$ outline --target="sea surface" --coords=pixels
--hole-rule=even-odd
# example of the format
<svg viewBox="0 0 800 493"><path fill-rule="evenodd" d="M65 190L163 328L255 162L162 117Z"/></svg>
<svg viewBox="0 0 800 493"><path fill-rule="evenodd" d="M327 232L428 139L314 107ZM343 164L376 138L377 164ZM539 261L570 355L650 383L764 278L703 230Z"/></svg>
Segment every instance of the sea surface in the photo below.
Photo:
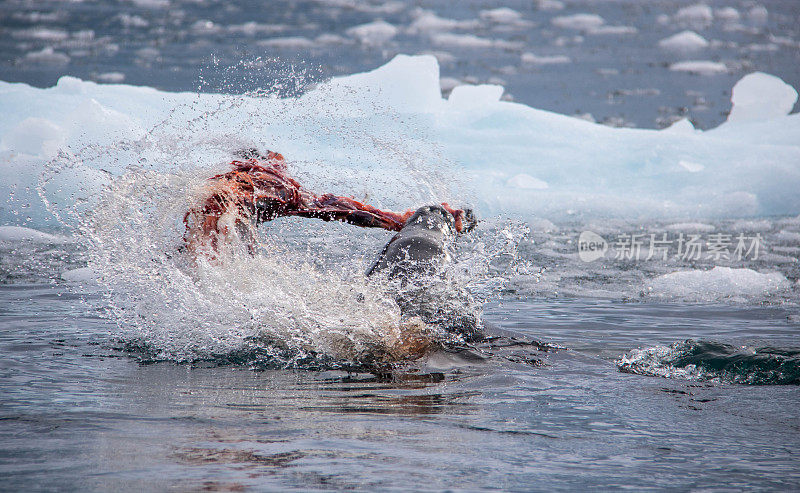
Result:
<svg viewBox="0 0 800 493"><path fill-rule="evenodd" d="M772 296L753 301L724 299L711 302L662 301L633 296L620 299L615 286L606 297L520 293L526 283L532 291L538 282L523 279L484 306L484 321L491 331L506 331L518 340L537 340L546 346L475 345L470 353L442 349L422 360L378 370L305 365L283 368L243 357L211 358L190 363L160 360L130 349L106 308L104 291L82 270L87 253L74 243L3 242L3 283L0 287L0 463L4 490L293 491L356 490L423 491L627 489L711 490L749 488L790 491L800 485L799 351L797 304ZM782 367L750 360L728 372L651 376L620 371L620 358L634 349L666 346L688 340L718 345L705 352L706 361L725 360L724 346L785 354ZM737 373L767 384L734 383ZM579 290L580 280L560 281ZM610 263L609 272L624 272Z"/></svg>
<svg viewBox="0 0 800 493"><path fill-rule="evenodd" d="M109 282L98 284L89 268L97 254L81 239L31 234L5 235L0 247L0 491L417 491L742 490L800 490L800 218L793 216L703 221L551 223L545 219L528 224L529 233L515 239L514 269L495 264L503 280L482 307L488 332L504 334L493 343L441 349L421 360L384 368L315 364L269 365L243 354L195 359L160 357L132 343L126 323L143 314L123 304L110 306ZM306 81L375 68L399 53L435 53L449 81L503 84L507 99L566 114L586 114L605 124L659 129L686 115L700 128L711 128L726 119L732 84L747 72L763 69L800 88L800 8L794 0L710 2L713 18L677 16L686 1L623 1L505 2L520 15L485 13L500 6L490 2L246 2L139 0L128 2L10 2L0 4L0 79L47 87L63 75L176 90L239 93L269 86L300 67ZM578 240L584 230L600 234L611 246L627 235L670 234L669 257L578 259ZM716 234L741 235L763 238L762 251L736 259L693 258L676 251L678 234ZM658 41L689 28L710 41L700 52L676 53L658 47ZM553 18L584 13L600 15L604 25L634 29L560 28ZM670 65L687 59L724 63L726 72L706 76L670 70ZM354 244L361 263L372 259L388 236L381 231ZM411 26L428 12L462 23L431 31ZM501 229L489 220L478 227L485 240ZM716 273L684 278L664 277L675 271L709 271ZM355 32L350 28L381 20L391 27ZM351 230L341 227L327 241L345 243ZM571 60L532 63L525 53ZM271 60L255 73L251 61L260 57ZM278 88L284 96L304 91L302 86ZM160 295L157 291L146 297L155 313ZM336 266L351 258L331 249ZM492 43L448 36L472 34ZM308 247L295 242L296 252L308 255ZM159 337L173 328L165 321Z"/></svg>

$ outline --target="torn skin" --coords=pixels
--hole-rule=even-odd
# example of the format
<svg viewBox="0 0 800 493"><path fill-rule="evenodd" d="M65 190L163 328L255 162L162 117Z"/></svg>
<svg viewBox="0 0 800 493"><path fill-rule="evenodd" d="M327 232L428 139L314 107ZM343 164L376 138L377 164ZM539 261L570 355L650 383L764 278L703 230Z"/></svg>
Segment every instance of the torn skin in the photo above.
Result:
<svg viewBox="0 0 800 493"><path fill-rule="evenodd" d="M321 219L325 221L337 220L363 227L376 227L398 232L415 210L410 209L402 213L381 210L350 198L327 194L318 196L304 188L288 173L285 160L281 154L268 151L262 159L253 158L232 161L232 171L209 178L211 194L200 208L191 209L184 217L186 232L184 237L188 250L196 252L202 250L216 251L221 240L228 237L232 228L252 238L251 227L282 216L295 216ZM462 219L464 212L443 203L443 207L454 216L457 231L462 231Z"/></svg>

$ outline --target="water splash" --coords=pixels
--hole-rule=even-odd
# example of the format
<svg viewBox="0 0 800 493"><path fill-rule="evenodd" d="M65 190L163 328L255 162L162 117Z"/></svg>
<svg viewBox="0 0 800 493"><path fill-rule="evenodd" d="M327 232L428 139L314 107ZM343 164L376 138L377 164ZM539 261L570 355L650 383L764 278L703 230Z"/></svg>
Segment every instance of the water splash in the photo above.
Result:
<svg viewBox="0 0 800 493"><path fill-rule="evenodd" d="M661 377L755 385L800 385L800 348L788 348L735 346L718 342L688 340L674 343L669 346L657 346L640 350L634 350L617 360L617 366L621 372Z"/></svg>

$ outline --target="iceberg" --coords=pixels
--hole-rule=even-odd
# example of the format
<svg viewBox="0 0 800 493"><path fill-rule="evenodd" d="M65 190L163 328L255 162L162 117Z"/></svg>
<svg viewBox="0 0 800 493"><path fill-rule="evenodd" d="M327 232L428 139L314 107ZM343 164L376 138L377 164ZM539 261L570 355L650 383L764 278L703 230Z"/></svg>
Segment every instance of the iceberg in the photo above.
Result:
<svg viewBox="0 0 800 493"><path fill-rule="evenodd" d="M68 221L57 211L88 207L104 186L134 168L162 172L181 170L207 176L224 168L236 147L251 146L276 150L288 157L294 173L316 190L367 196L378 206L402 208L444 200L472 204L481 215L557 220L583 218L654 218L683 221L799 214L800 206L800 116L790 113L798 96L794 89L766 73L746 76L733 89L733 109L728 120L717 128L699 131L688 124L664 130L612 128L576 118L501 100L502 86L456 86L446 100L441 95L438 61L432 56L399 56L373 71L331 79L295 97L279 98L267 90L243 95L172 93L120 84L99 84L65 76L53 88L39 89L20 83L0 82L0 166L2 170L0 224L48 229Z"/></svg>

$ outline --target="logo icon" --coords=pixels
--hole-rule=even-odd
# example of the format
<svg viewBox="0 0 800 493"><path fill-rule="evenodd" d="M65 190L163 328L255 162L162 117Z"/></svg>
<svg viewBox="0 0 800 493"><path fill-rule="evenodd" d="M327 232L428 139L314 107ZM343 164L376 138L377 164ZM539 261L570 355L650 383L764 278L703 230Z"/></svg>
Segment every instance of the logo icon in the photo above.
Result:
<svg viewBox="0 0 800 493"><path fill-rule="evenodd" d="M608 244L604 238L593 232L589 231L585 231L580 234L578 241L578 253L581 260L585 262L591 262L600 258L603 257L608 249Z"/></svg>

